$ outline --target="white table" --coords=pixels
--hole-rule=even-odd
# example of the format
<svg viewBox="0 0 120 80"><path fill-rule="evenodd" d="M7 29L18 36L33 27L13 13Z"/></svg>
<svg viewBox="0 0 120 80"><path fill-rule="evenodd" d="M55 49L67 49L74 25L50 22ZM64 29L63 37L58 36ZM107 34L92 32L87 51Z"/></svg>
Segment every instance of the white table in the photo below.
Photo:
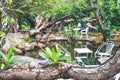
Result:
<svg viewBox="0 0 120 80"><path fill-rule="evenodd" d="M74 33L78 34L78 31L82 29L80 28L75 28L72 30L77 31Z"/></svg>
<svg viewBox="0 0 120 80"><path fill-rule="evenodd" d="M77 35L75 37L81 36L79 35L78 34L79 30L81 30L81 28L74 28L73 31L75 31L75 35Z"/></svg>
<svg viewBox="0 0 120 80"><path fill-rule="evenodd" d="M81 28L75 28L72 30L77 31L81 30Z"/></svg>
<svg viewBox="0 0 120 80"><path fill-rule="evenodd" d="M78 55L81 54L87 54L87 58L89 53L90 55L91 53L91 58L92 56L93 51L87 48L74 48L74 57L81 57ZM77 53L77 56L76 55Z"/></svg>

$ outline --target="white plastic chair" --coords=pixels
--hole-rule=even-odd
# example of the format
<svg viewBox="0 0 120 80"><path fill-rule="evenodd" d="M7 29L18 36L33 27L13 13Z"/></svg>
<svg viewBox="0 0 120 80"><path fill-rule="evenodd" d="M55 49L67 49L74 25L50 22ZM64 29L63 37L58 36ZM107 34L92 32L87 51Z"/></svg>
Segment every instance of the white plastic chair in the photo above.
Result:
<svg viewBox="0 0 120 80"><path fill-rule="evenodd" d="M113 78L115 79L113 80L120 80L120 73L116 74Z"/></svg>
<svg viewBox="0 0 120 80"><path fill-rule="evenodd" d="M84 28L86 29L81 30L81 38L86 39L88 39L88 33L89 27Z"/></svg>
<svg viewBox="0 0 120 80"><path fill-rule="evenodd" d="M81 27L81 23L78 23L78 27Z"/></svg>
<svg viewBox="0 0 120 80"><path fill-rule="evenodd" d="M114 46L114 42L110 41L103 43L98 47L98 48L95 53L95 57L101 57L99 58L107 57L111 57L112 56L111 52L112 54L112 50ZM106 47L105 52L100 52L101 50L101 48L102 50L105 45Z"/></svg>

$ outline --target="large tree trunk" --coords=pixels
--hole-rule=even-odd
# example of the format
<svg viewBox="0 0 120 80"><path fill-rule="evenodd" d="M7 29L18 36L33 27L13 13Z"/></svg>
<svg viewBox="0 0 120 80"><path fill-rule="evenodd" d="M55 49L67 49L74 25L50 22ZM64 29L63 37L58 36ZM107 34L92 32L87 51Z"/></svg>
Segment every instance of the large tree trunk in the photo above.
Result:
<svg viewBox="0 0 120 80"><path fill-rule="evenodd" d="M115 55L107 61L102 65L98 67L94 68L82 68L78 66L71 65L66 63L59 63L61 64L45 67L40 66L38 67L30 67L30 63L29 62L26 68L26 64L22 65L24 64L17 64L12 67L12 68L5 70L0 71L0 79L9 80L16 80L14 79L19 80L53 80L59 78L72 78L76 80L107 80L111 79L114 75L120 72L120 45ZM34 61L37 62L39 61Z"/></svg>
<svg viewBox="0 0 120 80"><path fill-rule="evenodd" d="M0 10L0 32L2 29L2 12Z"/></svg>
<svg viewBox="0 0 120 80"><path fill-rule="evenodd" d="M107 36L104 34L103 29L104 28L100 17L98 13L99 13L98 9L96 9L95 10L94 5L92 1L93 0L88 0L91 8L93 11L97 20L100 27L101 32L103 35L103 41L107 41Z"/></svg>

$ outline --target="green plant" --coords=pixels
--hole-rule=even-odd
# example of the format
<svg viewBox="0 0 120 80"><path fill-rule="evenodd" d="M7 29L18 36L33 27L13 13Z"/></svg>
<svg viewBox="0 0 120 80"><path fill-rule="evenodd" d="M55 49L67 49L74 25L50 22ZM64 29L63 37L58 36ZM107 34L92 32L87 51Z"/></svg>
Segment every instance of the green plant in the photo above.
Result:
<svg viewBox="0 0 120 80"><path fill-rule="evenodd" d="M49 64L51 65L54 64L58 64L60 62L70 62L70 59L66 57L65 58L65 54L61 53L61 49L59 48L58 50L54 50L56 49L54 48L51 49L47 47L45 51L43 48L41 48L44 53L40 52L39 55L43 58L47 60L49 60Z"/></svg>
<svg viewBox="0 0 120 80"><path fill-rule="evenodd" d="M24 40L29 42L32 43L30 42L35 42L35 39L34 38L30 38L29 35L25 35L23 38Z"/></svg>
<svg viewBox="0 0 120 80"><path fill-rule="evenodd" d="M79 38L80 32L81 31L77 31L77 33L76 35L76 31L73 29L76 28L77 25L70 25L66 26L63 30L62 35L63 33L63 36L67 37L71 38L69 37Z"/></svg>
<svg viewBox="0 0 120 80"><path fill-rule="evenodd" d="M112 31L114 29L120 29L120 26L113 26L115 25L111 26Z"/></svg>
<svg viewBox="0 0 120 80"><path fill-rule="evenodd" d="M82 62L83 60L84 64L89 65L94 65L95 62L95 58L82 58Z"/></svg>
<svg viewBox="0 0 120 80"><path fill-rule="evenodd" d="M72 37L72 31L71 27L67 26L69 27L65 27L62 33L64 37Z"/></svg>
<svg viewBox="0 0 120 80"><path fill-rule="evenodd" d="M105 36L105 37L109 39L110 38L112 33L112 29L108 28L110 27L105 27L103 31L103 33Z"/></svg>
<svg viewBox="0 0 120 80"><path fill-rule="evenodd" d="M0 53L0 67L1 71L3 69L9 68L13 63L17 62L21 62L23 60L21 60L16 56L14 56L14 48L10 48L5 55L1 50Z"/></svg>

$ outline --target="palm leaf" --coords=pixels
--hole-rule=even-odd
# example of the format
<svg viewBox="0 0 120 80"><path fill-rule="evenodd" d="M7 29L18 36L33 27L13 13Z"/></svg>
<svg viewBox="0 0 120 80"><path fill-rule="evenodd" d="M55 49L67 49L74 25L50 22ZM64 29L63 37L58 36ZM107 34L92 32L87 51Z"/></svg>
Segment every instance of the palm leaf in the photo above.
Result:
<svg viewBox="0 0 120 80"><path fill-rule="evenodd" d="M8 59L2 51L0 51L0 56L6 61L8 61Z"/></svg>
<svg viewBox="0 0 120 80"><path fill-rule="evenodd" d="M59 48L56 54L56 57L55 57L58 62L59 57L60 59L61 49Z"/></svg>
<svg viewBox="0 0 120 80"><path fill-rule="evenodd" d="M8 48L10 49L8 50L6 55L9 60L13 55L14 57L14 50L16 49L12 48Z"/></svg>
<svg viewBox="0 0 120 80"><path fill-rule="evenodd" d="M39 52L39 54L42 58L47 59L49 58L45 53L41 52Z"/></svg>
<svg viewBox="0 0 120 80"><path fill-rule="evenodd" d="M50 58L51 58L51 53L49 51L45 50L42 48L41 48L44 53Z"/></svg>
<svg viewBox="0 0 120 80"><path fill-rule="evenodd" d="M46 51L50 54L51 57L52 53L52 52L50 48L48 47L46 47Z"/></svg>
<svg viewBox="0 0 120 80"><path fill-rule="evenodd" d="M55 59L57 54L55 50L55 48L52 48L51 52L52 50L52 56L51 57L53 61Z"/></svg>

